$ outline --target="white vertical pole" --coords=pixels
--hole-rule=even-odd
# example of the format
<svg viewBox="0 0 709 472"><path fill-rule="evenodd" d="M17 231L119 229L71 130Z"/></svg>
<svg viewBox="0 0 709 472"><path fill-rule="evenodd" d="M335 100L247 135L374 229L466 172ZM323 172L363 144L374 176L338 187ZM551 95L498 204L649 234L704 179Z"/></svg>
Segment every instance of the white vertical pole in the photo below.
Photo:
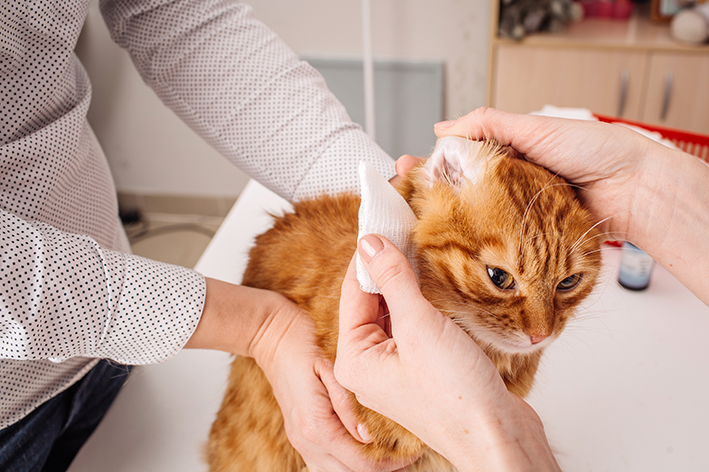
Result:
<svg viewBox="0 0 709 472"><path fill-rule="evenodd" d="M376 140L375 125L375 108L374 85L374 75L372 51L371 28L370 0L362 0L362 22L363 44L363 63L364 77L365 121L365 130L372 140Z"/></svg>

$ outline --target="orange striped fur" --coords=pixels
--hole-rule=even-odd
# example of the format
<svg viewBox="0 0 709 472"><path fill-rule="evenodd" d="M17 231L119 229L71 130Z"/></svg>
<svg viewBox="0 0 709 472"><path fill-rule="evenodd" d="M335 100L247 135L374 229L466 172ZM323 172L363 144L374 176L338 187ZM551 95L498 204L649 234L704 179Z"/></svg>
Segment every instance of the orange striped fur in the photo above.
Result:
<svg viewBox="0 0 709 472"><path fill-rule="evenodd" d="M562 331L578 304L592 291L600 268L600 234L594 229L590 215L579 202L575 190L562 179L537 166L515 156L507 149L491 143L484 146L484 175L475 185L449 180L444 173L433 183L424 166L412 171L399 190L419 218L414 234L422 293L444 314L451 317L478 343L495 364L509 389L522 397L529 393L543 348ZM318 342L325 356L334 361L336 354L340 284L356 247L359 198L348 193L295 203L293 212L276 218L273 228L258 237L242 282L246 285L279 291L305 309L316 323ZM252 359L237 357L233 364L227 393L211 431L206 456L212 472L299 472L306 466L286 438L281 414L264 374ZM424 472L455 469L404 428L358 404L352 395L355 409L375 440L361 449L372 458L422 456L410 470ZM501 289L494 283L489 270L503 271L515 281L511 288ZM531 338L542 341L532 344Z"/></svg>

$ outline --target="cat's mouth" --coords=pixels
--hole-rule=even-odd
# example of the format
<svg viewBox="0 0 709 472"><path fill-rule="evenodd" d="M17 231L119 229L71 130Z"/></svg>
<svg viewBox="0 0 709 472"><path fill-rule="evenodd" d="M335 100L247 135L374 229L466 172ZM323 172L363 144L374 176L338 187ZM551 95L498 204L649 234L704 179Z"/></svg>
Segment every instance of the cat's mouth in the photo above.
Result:
<svg viewBox="0 0 709 472"><path fill-rule="evenodd" d="M487 346L503 353L510 354L530 354L538 351L548 346L557 337L553 334L542 339L532 337L523 332L518 332L500 333L489 327L483 326L478 326L467 319L453 317L454 321L476 341L480 346Z"/></svg>
<svg viewBox="0 0 709 472"><path fill-rule="evenodd" d="M546 347L553 341L554 336L548 336L541 340L535 339L525 333L516 333L504 336L494 335L495 339L489 341L493 346L504 352L516 354L530 354Z"/></svg>

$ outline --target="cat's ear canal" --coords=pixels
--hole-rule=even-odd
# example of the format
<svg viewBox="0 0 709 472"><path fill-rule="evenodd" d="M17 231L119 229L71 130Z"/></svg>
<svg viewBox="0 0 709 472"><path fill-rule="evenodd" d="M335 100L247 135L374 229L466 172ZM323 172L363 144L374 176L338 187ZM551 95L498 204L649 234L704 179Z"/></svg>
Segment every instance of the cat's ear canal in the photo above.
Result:
<svg viewBox="0 0 709 472"><path fill-rule="evenodd" d="M481 142L458 137L444 137L439 139L431 156L426 162L423 171L426 180L431 187L440 182L455 188L459 189L466 185L474 185L483 179L487 164L486 152L484 152L485 145Z"/></svg>

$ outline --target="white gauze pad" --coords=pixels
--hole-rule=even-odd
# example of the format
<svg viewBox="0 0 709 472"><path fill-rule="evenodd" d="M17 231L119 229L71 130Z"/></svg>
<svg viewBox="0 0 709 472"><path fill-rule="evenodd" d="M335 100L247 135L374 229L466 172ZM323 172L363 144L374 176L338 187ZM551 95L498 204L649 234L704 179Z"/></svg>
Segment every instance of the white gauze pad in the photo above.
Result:
<svg viewBox="0 0 709 472"><path fill-rule="evenodd" d="M404 199L385 178L380 175L376 169L364 161L360 161L359 171L361 190L361 204L359 210L359 229L358 240L368 234L374 233L384 236L396 246L407 258L416 273L416 267L414 263L414 249L411 234L416 222L416 218L412 210ZM370 276L365 267L363 262L358 254L357 259L357 277L362 290L368 293L381 293L379 288Z"/></svg>

